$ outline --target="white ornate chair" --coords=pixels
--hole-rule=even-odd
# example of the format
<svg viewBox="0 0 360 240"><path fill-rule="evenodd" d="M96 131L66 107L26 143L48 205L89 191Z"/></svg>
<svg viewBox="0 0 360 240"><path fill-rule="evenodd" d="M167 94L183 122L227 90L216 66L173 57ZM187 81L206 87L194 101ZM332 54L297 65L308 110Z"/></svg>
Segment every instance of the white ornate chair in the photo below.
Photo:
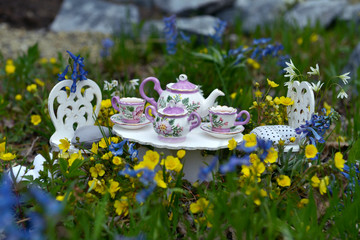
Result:
<svg viewBox="0 0 360 240"><path fill-rule="evenodd" d="M67 86L70 90L73 80L64 80L55 85L49 94L48 103L49 114L55 127L55 132L51 137L49 142L53 150L59 150L58 146L60 143L60 139L67 138L70 142L73 137L75 130L80 127L94 125L97 116L100 110L102 98L102 94L100 88L94 81L87 79L88 80L77 81L76 92L70 93L64 90ZM76 151L76 147L72 146L69 151Z"/></svg>
<svg viewBox="0 0 360 240"><path fill-rule="evenodd" d="M295 81L288 86L287 98L288 96L294 101L293 105L287 107L288 125L275 125L261 126L254 129L250 132L256 134L259 138L273 141L274 145L278 143L280 139L285 141L285 152L288 152L291 148L293 152L299 152L299 137L294 130L303 124L304 124L306 120L310 120L315 108L315 100L313 91L310 84L308 82L304 81L300 83L299 81ZM289 142L291 137L296 137L296 141L293 143Z"/></svg>

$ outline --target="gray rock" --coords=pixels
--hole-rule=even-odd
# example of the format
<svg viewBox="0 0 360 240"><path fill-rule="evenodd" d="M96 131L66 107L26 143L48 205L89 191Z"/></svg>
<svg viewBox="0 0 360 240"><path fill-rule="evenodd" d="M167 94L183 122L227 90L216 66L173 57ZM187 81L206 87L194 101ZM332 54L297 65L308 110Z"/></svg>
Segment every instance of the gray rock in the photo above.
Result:
<svg viewBox="0 0 360 240"><path fill-rule="evenodd" d="M203 14L212 14L218 11L223 8L231 6L233 4L234 0L154 0L155 6L162 10L162 11L166 12L170 14L175 14L179 15L184 14L195 11L203 11Z"/></svg>
<svg viewBox="0 0 360 240"><path fill-rule="evenodd" d="M123 5L97 0L64 0L60 11L51 25L50 30L57 32L99 32L109 34L116 32L130 32L132 23L139 23L139 13L137 7L133 5Z"/></svg>
<svg viewBox="0 0 360 240"><path fill-rule="evenodd" d="M324 27L328 27L342 12L346 6L347 2L344 0L311 0L299 3L293 8L285 14L285 20L291 24L296 25L302 28L309 24L313 27L319 22L320 26Z"/></svg>
<svg viewBox="0 0 360 240"><path fill-rule="evenodd" d="M207 36L214 35L215 31L214 27L217 25L218 18L211 16L196 16L198 17L186 18L177 18L176 23L178 30L200 35ZM162 34L164 27L163 21L159 20L150 20L144 24L142 31L142 35L143 41L152 33Z"/></svg>
<svg viewBox="0 0 360 240"><path fill-rule="evenodd" d="M237 0L235 3L233 8L225 10L216 15L217 17L230 23L234 23L236 20L240 20L242 24L242 27L245 32L251 32L255 31L257 27L261 27L273 23L280 14L286 7L284 0Z"/></svg>
<svg viewBox="0 0 360 240"><path fill-rule="evenodd" d="M91 148L93 142L98 142L104 137L109 137L109 133L110 133L109 129L107 127L90 125L91 126L84 126L79 128L75 131L74 136L71 140L71 143L76 146L76 145L80 145L84 147L85 148Z"/></svg>
<svg viewBox="0 0 360 240"><path fill-rule="evenodd" d="M353 20L359 20L360 18L360 2L359 4L349 5L346 6L342 13L339 17L340 20L344 20L348 21Z"/></svg>
<svg viewBox="0 0 360 240"><path fill-rule="evenodd" d="M357 73L360 66L360 43L358 43L358 44L350 56L347 64L343 69L342 73L350 72L349 76L351 77L349 83L354 82L356 82L351 80L353 79L357 79L358 77ZM355 88L354 88L355 90L357 89Z"/></svg>

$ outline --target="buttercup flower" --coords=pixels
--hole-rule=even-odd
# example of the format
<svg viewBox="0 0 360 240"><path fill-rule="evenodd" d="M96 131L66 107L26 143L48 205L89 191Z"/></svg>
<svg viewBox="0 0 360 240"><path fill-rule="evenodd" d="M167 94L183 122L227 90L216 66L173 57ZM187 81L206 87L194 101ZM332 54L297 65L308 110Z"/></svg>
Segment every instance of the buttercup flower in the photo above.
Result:
<svg viewBox="0 0 360 240"><path fill-rule="evenodd" d="M237 144L236 140L233 138L228 141L228 146L229 150L234 150L236 148Z"/></svg>
<svg viewBox="0 0 360 240"><path fill-rule="evenodd" d="M111 198L115 198L115 196L116 192L120 190L119 182L115 181L111 179L109 182L110 182L110 187L109 185L108 192L110 193L111 197Z"/></svg>
<svg viewBox="0 0 360 240"><path fill-rule="evenodd" d="M21 101L22 99L22 95L21 94L17 94L15 97L16 102L17 101Z"/></svg>
<svg viewBox="0 0 360 240"><path fill-rule="evenodd" d="M121 165L123 162L123 161L120 157L116 156L115 156L112 161L113 163L113 164L117 165Z"/></svg>
<svg viewBox="0 0 360 240"><path fill-rule="evenodd" d="M6 161L10 161L16 158L16 155L11 153L0 153L0 159Z"/></svg>
<svg viewBox="0 0 360 240"><path fill-rule="evenodd" d="M321 195L325 194L326 192L327 194L327 187L329 184L329 178L330 177L326 176L324 178L320 180L319 189Z"/></svg>
<svg viewBox="0 0 360 240"><path fill-rule="evenodd" d="M163 170L162 172L161 170L157 172L154 178L155 181L157 185L158 186L162 188L167 188L167 184L164 181L163 174Z"/></svg>
<svg viewBox="0 0 360 240"><path fill-rule="evenodd" d="M178 172L182 169L183 166L178 158L173 157L173 156L170 155L166 157L166 159L161 162L161 166L162 165L164 164L166 169L168 170L172 170Z"/></svg>
<svg viewBox="0 0 360 240"><path fill-rule="evenodd" d="M201 212L202 212L208 207L209 203L209 201L204 198L202 198L198 199L195 203L191 203L190 206L190 212L194 214Z"/></svg>
<svg viewBox="0 0 360 240"><path fill-rule="evenodd" d="M255 92L255 97L262 97L262 92L258 90Z"/></svg>
<svg viewBox="0 0 360 240"><path fill-rule="evenodd" d="M27 89L27 91L31 93L35 93L37 90L37 85L35 84L32 84L28 85L26 89Z"/></svg>
<svg viewBox="0 0 360 240"><path fill-rule="evenodd" d="M345 161L343 158L343 156L341 152L337 152L335 155L334 159L335 167L339 169L341 171L343 171L344 167Z"/></svg>
<svg viewBox="0 0 360 240"><path fill-rule="evenodd" d="M315 159L317 157L318 151L316 147L312 144L310 144L306 146L305 149L305 154L306 158L311 159Z"/></svg>
<svg viewBox="0 0 360 240"><path fill-rule="evenodd" d="M318 175L314 175L311 179L311 185L315 188L319 187L320 183L320 179L316 176Z"/></svg>
<svg viewBox="0 0 360 240"><path fill-rule="evenodd" d="M36 84L42 87L45 86L45 83L41 80L39 78L35 78L35 80L34 80Z"/></svg>
<svg viewBox="0 0 360 240"><path fill-rule="evenodd" d="M177 152L177 156L180 160L181 159L185 156L186 152L185 150L178 150Z"/></svg>
<svg viewBox="0 0 360 240"><path fill-rule="evenodd" d="M269 150L267 155L265 159L264 160L265 163L275 163L278 157L278 153L275 149L274 147L271 147Z"/></svg>
<svg viewBox="0 0 360 240"><path fill-rule="evenodd" d="M275 88L279 86L280 85L275 83L275 82L268 79L267 78L267 82L270 87Z"/></svg>
<svg viewBox="0 0 360 240"><path fill-rule="evenodd" d="M41 123L41 119L40 115L31 115L31 123L36 126Z"/></svg>
<svg viewBox="0 0 360 240"><path fill-rule="evenodd" d="M102 164L96 164L95 167L91 167L90 170L91 175L93 178L97 178L99 176L103 176L105 173L105 166Z"/></svg>
<svg viewBox="0 0 360 240"><path fill-rule="evenodd" d="M60 139L59 149L63 151L64 152L68 151L68 150L70 147L70 143L67 138L63 139Z"/></svg>
<svg viewBox="0 0 360 240"><path fill-rule="evenodd" d="M291 185L291 180L288 176L284 175L280 175L276 180L277 180L278 185L282 187L286 187Z"/></svg>
<svg viewBox="0 0 360 240"><path fill-rule="evenodd" d="M282 96L280 98L280 102L282 105L289 106L294 104L294 102L290 97L286 97Z"/></svg>
<svg viewBox="0 0 360 240"><path fill-rule="evenodd" d="M98 154L98 143L95 143L95 141L92 145L92 147L90 151L95 154Z"/></svg>
<svg viewBox="0 0 360 240"><path fill-rule="evenodd" d="M119 215L125 214L123 215L126 216L128 215L128 208L129 206L127 197L123 196L122 196L120 200L115 200L114 206L116 210L116 213Z"/></svg>
<svg viewBox="0 0 360 240"><path fill-rule="evenodd" d="M319 35L315 33L312 33L310 37L310 41L313 42L317 42L319 38Z"/></svg>
<svg viewBox="0 0 360 240"><path fill-rule="evenodd" d="M5 67L5 71L7 75L13 74L15 72L16 68L13 64L7 64Z"/></svg>

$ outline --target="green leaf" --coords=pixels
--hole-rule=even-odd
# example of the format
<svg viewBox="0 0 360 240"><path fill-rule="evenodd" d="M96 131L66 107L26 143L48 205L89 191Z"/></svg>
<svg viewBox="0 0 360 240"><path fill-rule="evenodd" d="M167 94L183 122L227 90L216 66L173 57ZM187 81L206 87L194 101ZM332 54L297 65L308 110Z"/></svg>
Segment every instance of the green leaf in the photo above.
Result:
<svg viewBox="0 0 360 240"><path fill-rule="evenodd" d="M189 98L186 98L182 100L182 104L187 105L189 104Z"/></svg>
<svg viewBox="0 0 360 240"><path fill-rule="evenodd" d="M67 170L68 163L67 160L60 158L59 161L60 165L60 169L63 174L65 175Z"/></svg>
<svg viewBox="0 0 360 240"><path fill-rule="evenodd" d="M348 159L349 162L354 163L356 159L357 160L360 160L360 138L356 140L354 144L353 142L351 149L349 150Z"/></svg>
<svg viewBox="0 0 360 240"><path fill-rule="evenodd" d="M173 125L175 121L175 119L171 119L169 122L170 125Z"/></svg>

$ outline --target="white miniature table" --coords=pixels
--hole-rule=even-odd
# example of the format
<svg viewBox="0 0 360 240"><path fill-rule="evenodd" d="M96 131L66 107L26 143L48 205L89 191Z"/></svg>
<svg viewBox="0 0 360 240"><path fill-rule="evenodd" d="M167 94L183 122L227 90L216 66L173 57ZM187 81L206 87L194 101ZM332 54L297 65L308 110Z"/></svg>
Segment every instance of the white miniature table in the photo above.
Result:
<svg viewBox="0 0 360 240"><path fill-rule="evenodd" d="M115 124L113 128L114 133L119 136L130 141L138 143L142 145L149 145L155 147L156 152L162 152L166 155L171 155L176 156L176 151L182 149L186 150L186 154L183 160L183 166L184 178L191 182L197 181L200 168L209 165L215 156L212 155L202 156L201 151L204 150L215 151L221 149L227 148L228 142L232 137L224 139L216 138L209 135L198 127L194 129L188 134L186 139L184 142L176 143L169 143L160 141L151 124L147 125L142 128L134 130L129 129L125 129L120 126ZM139 150L139 159L142 159L147 149L142 146ZM233 137L239 144L243 139L243 135L240 133ZM212 175L208 177L211 179Z"/></svg>

